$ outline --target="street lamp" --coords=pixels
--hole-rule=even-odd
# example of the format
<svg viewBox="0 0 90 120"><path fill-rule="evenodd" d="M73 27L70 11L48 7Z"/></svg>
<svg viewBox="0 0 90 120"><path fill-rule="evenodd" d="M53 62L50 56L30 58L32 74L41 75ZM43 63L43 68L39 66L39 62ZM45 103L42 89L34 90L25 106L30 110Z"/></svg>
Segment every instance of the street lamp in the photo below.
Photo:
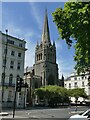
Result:
<svg viewBox="0 0 90 120"><path fill-rule="evenodd" d="M5 77L6 64L7 60L7 51L8 39L8 30L6 28L6 40L5 53L4 63L3 67L2 80L2 101L3 103L4 90Z"/></svg>
<svg viewBox="0 0 90 120"><path fill-rule="evenodd" d="M32 84L33 78L33 74L34 73L30 72L30 84L29 88L30 86L29 92L30 100L29 101L29 105L32 106Z"/></svg>

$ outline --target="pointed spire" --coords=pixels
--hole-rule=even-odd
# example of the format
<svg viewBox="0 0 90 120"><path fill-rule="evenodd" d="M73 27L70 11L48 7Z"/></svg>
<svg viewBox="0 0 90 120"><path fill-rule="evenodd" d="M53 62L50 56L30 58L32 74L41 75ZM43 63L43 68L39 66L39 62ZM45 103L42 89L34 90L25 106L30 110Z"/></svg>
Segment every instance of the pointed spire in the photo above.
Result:
<svg viewBox="0 0 90 120"><path fill-rule="evenodd" d="M47 9L45 11L44 23L42 35L42 43L46 43L44 42L50 43L50 39L49 28L48 22Z"/></svg>
<svg viewBox="0 0 90 120"><path fill-rule="evenodd" d="M62 78L60 79L64 80L64 77L62 73Z"/></svg>
<svg viewBox="0 0 90 120"><path fill-rule="evenodd" d="M55 48L55 41L53 41L53 45Z"/></svg>
<svg viewBox="0 0 90 120"><path fill-rule="evenodd" d="M37 42L37 46L39 46L38 41Z"/></svg>
<svg viewBox="0 0 90 120"><path fill-rule="evenodd" d="M36 49L38 49L39 45L37 40Z"/></svg>

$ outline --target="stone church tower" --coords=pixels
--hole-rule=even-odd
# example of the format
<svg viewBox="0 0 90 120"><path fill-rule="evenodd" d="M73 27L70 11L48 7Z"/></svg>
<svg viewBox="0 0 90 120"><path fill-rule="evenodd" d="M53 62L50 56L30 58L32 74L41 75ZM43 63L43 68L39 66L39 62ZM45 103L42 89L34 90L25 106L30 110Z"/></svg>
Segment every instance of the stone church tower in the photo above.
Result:
<svg viewBox="0 0 90 120"><path fill-rule="evenodd" d="M44 23L42 35L42 39L40 44L37 43L35 51L35 60L34 69L34 73L36 76L40 76L41 78L41 84L42 86L49 85L58 85L58 66L56 62L56 49L55 42L52 43L54 44L51 43L50 38L49 29L48 20L47 11L45 11Z"/></svg>

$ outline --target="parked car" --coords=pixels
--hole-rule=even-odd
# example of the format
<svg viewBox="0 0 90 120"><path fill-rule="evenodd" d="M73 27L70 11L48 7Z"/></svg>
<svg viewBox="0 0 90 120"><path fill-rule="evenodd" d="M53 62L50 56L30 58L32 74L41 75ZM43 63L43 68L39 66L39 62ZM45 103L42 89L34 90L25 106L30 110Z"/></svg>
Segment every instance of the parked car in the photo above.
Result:
<svg viewBox="0 0 90 120"><path fill-rule="evenodd" d="M80 120L81 117L81 120L90 120L90 109L88 109L88 110L82 113L78 114L72 115L69 120L78 120L79 119Z"/></svg>

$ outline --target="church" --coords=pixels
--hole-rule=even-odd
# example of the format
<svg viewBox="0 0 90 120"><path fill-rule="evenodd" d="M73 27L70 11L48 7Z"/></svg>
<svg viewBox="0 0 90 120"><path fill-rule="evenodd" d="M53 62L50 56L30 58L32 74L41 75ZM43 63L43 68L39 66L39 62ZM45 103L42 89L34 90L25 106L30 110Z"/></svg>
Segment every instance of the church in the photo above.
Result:
<svg viewBox="0 0 90 120"><path fill-rule="evenodd" d="M47 10L45 13L44 23L41 42L40 44L37 43L35 51L35 58L34 71L35 75L41 76L42 82L41 80L41 84L42 86L51 85L57 85L58 83L58 66L56 62L56 49L55 42L52 43L54 44L51 43L50 38L49 28L48 21Z"/></svg>
<svg viewBox="0 0 90 120"><path fill-rule="evenodd" d="M40 88L40 87L48 85L60 85L60 81L58 77L59 76L58 71L58 64L56 62L56 49L55 42L51 43L50 36L49 28L48 19L47 10L45 11L44 22L41 41L40 43L37 42L35 49L35 63L32 68L29 68L27 67L24 73L24 81L28 82L29 88L27 92L29 95L30 96L26 96L29 97L31 96L31 94L32 89ZM29 100L32 98L28 98ZM61 82L62 84L62 81Z"/></svg>

